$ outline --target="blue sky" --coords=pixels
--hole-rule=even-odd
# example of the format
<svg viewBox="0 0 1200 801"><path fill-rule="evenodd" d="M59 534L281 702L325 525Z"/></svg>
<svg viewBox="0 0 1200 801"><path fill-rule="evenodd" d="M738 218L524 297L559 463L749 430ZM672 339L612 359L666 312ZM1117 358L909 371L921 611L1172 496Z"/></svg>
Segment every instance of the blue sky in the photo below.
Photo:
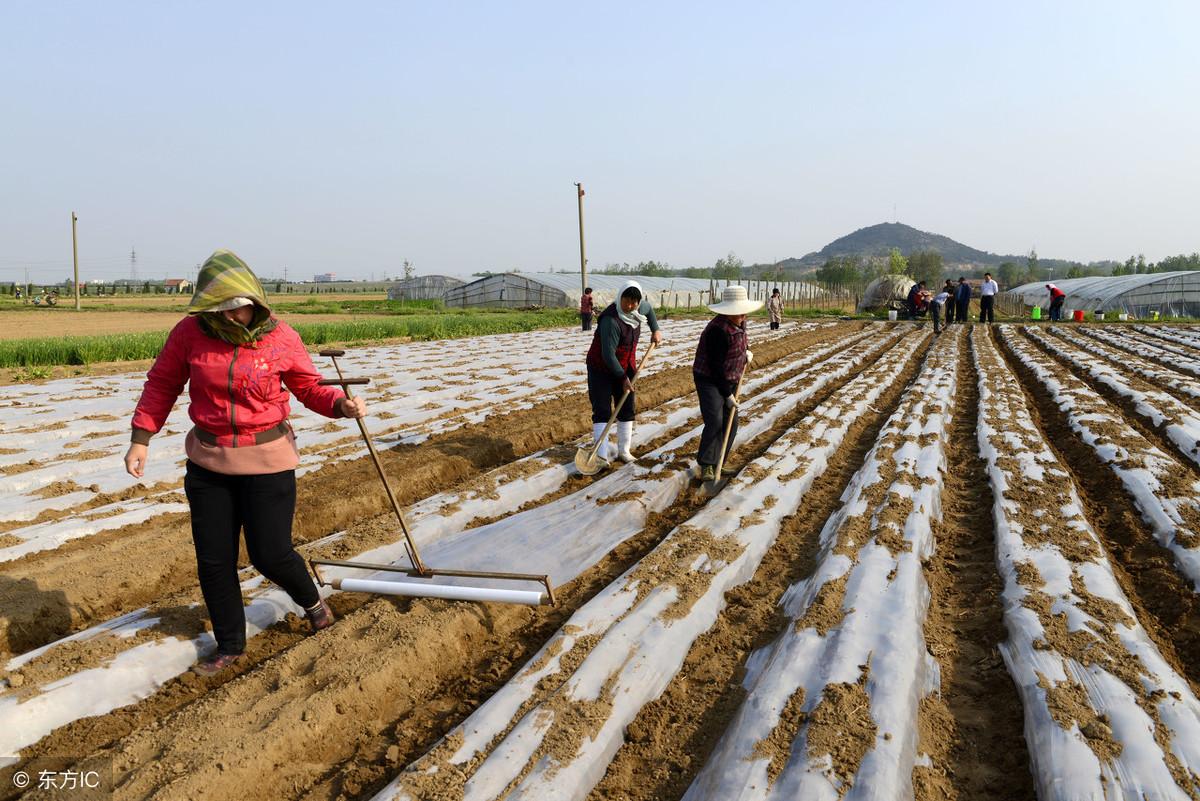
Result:
<svg viewBox="0 0 1200 801"><path fill-rule="evenodd" d="M6 43L0 54L0 280L20 279L25 268L60 280L70 266L70 211L79 212L83 278L125 277L132 245L142 276L181 275L219 246L235 249L262 275L369 277L396 273L406 257L423 273L579 267L574 181L585 183L589 264L664 260L675 265L707 265L732 250L750 264L801 255L857 228L894 219L991 251L1089 260L1143 253L1151 259L1200 249L1200 48L1200 3L1039 3L664 3L254 3L6 2L0 8Z"/></svg>

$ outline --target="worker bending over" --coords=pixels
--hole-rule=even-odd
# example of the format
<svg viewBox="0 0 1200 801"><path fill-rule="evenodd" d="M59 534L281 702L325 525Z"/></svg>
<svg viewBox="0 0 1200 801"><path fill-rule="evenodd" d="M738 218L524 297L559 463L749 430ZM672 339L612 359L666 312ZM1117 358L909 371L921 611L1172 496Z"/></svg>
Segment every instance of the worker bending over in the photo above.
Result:
<svg viewBox="0 0 1200 801"><path fill-rule="evenodd" d="M661 343L662 335L652 306L645 298L637 281L629 280L622 285L615 302L606 307L599 316L592 344L586 356L588 391L592 412L594 444L599 441L614 407L626 389L631 392L617 414L617 447L615 453L607 443L602 443L596 453L609 462L615 457L627 463L636 460L631 450L634 435L635 399L631 382L637 368L637 347L643 322L649 325L654 345Z"/></svg>

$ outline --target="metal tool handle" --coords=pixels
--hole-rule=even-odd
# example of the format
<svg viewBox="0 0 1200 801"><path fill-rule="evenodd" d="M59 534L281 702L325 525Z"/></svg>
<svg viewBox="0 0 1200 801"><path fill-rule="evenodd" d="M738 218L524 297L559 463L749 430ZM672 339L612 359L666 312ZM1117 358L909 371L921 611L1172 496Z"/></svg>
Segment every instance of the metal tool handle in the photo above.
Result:
<svg viewBox="0 0 1200 801"><path fill-rule="evenodd" d="M429 571L421 561L419 554L403 516L400 505L393 491L373 442L362 417L355 418L362 436L366 444L379 476L385 488L386 494L405 537L408 556L416 572L421 575L429 575ZM361 385L367 383L370 379L346 379L343 375L336 357L344 355L344 351L335 349L320 350L319 355L330 357L338 374L338 380L328 379L321 380L321 384L337 384L342 386L347 398L353 398L350 385Z"/></svg>
<svg viewBox="0 0 1200 801"><path fill-rule="evenodd" d="M588 455L588 462L594 460L600 446L604 442L620 411L632 390L627 388L622 394L600 436L596 441ZM647 349L630 380L631 388L645 363L657 344L652 341Z"/></svg>

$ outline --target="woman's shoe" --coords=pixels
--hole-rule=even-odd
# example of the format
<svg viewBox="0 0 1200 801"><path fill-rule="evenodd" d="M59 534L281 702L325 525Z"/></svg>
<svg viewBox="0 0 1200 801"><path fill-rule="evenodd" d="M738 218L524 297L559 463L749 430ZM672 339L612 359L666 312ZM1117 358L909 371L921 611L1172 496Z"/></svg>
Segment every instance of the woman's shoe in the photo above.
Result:
<svg viewBox="0 0 1200 801"><path fill-rule="evenodd" d="M202 676L211 676L224 670L235 663L241 658L242 654L225 654L217 653L191 667L192 672Z"/></svg>
<svg viewBox="0 0 1200 801"><path fill-rule="evenodd" d="M332 610L323 598L314 607L305 610L305 615L309 622L313 633L317 632L332 625L335 619Z"/></svg>

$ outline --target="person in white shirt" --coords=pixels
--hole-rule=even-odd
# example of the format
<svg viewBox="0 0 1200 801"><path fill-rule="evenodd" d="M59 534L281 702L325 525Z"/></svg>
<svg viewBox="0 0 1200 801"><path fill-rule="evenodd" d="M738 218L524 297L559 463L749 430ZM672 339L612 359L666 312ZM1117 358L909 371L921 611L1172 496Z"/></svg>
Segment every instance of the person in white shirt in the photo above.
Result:
<svg viewBox="0 0 1200 801"><path fill-rule="evenodd" d="M998 291L998 284L992 277L991 273L985 273L984 280L981 286L980 313L980 323L986 322L990 323L994 322L994 306L995 296Z"/></svg>
<svg viewBox="0 0 1200 801"><path fill-rule="evenodd" d="M951 294L944 289L934 296L930 304L930 311L934 324L935 334L939 334L942 326L942 312L944 311L946 302L950 299Z"/></svg>

